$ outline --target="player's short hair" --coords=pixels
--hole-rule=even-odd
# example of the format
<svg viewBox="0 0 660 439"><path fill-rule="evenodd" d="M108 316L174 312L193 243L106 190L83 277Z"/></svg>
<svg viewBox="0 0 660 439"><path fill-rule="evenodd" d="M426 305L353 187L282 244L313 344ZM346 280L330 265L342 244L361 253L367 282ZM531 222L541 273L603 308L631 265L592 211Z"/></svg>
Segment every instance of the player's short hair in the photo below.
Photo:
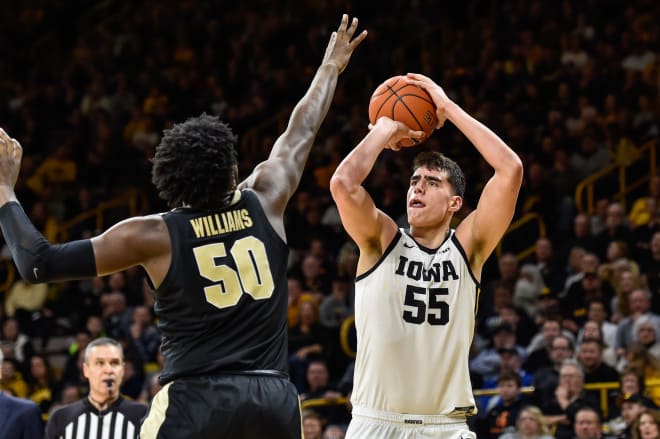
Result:
<svg viewBox="0 0 660 439"><path fill-rule="evenodd" d="M91 354L91 350L95 347L100 346L114 346L120 351L120 355L123 362L124 354L122 345L117 341L111 338L107 337L100 337L90 342L85 349L84 354L84 363L88 364L88 361Z"/></svg>
<svg viewBox="0 0 660 439"><path fill-rule="evenodd" d="M422 167L446 172L449 182L455 190L456 195L464 197L466 183L464 174L459 165L454 161L437 151L423 151L414 158L413 165L413 172Z"/></svg>
<svg viewBox="0 0 660 439"><path fill-rule="evenodd" d="M172 207L187 205L200 208L220 207L226 204L228 192L233 191L236 183L237 147L237 138L229 126L217 117L204 113L200 116L189 118L184 122L173 125L170 129L166 129L153 158L152 181L158 191L160 197Z"/></svg>

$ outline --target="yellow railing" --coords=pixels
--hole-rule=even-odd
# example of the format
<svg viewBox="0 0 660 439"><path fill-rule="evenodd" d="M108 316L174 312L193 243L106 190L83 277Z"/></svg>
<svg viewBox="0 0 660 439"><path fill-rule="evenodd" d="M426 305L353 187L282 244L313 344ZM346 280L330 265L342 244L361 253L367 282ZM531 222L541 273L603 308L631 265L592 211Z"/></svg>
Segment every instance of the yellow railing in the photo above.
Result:
<svg viewBox="0 0 660 439"><path fill-rule="evenodd" d="M108 226L105 215L112 210L125 209L124 217L134 216L145 213L148 209L148 202L146 196L143 192L136 189L128 189L125 193L110 200L101 203L96 207L77 215L71 219L61 223L58 226L58 242L63 242L69 240L69 233L72 227L90 219L94 219L96 232L102 231Z"/></svg>
<svg viewBox="0 0 660 439"><path fill-rule="evenodd" d="M535 212L530 212L515 221L510 225L505 234L496 248L496 253L497 257L500 257L503 251L503 246L505 242L516 239L516 232L533 223L536 223L536 227L529 242L524 242L525 246L523 248L515 250L518 260L522 260L534 252L535 242L537 238L546 236L546 227L541 215Z"/></svg>
<svg viewBox="0 0 660 439"><path fill-rule="evenodd" d="M346 405L348 402L348 398L344 397L340 397L340 398L329 400L323 398L319 398L309 399L301 402L301 409L307 409L315 407L327 406L336 405Z"/></svg>
<svg viewBox="0 0 660 439"><path fill-rule="evenodd" d="M590 214L595 213L596 193L595 194L596 185L600 182L616 173L618 185L618 190L610 196L611 199L621 202L626 209L627 203L627 198L632 192L641 187L648 182L651 176L656 174L657 160L656 150L657 140L646 142L637 152L637 158L631 162L625 163L614 163L602 169L580 182L576 187L575 198L576 207L579 212L584 212ZM645 160L648 164L648 172L638 176L630 175L628 171L631 166L636 165L643 164ZM629 176L633 178L630 182L628 180Z"/></svg>
<svg viewBox="0 0 660 439"><path fill-rule="evenodd" d="M350 358L356 358L356 353L351 346L349 339L349 334L351 330L354 325L354 315L350 315L343 320L340 327L340 344L344 353Z"/></svg>

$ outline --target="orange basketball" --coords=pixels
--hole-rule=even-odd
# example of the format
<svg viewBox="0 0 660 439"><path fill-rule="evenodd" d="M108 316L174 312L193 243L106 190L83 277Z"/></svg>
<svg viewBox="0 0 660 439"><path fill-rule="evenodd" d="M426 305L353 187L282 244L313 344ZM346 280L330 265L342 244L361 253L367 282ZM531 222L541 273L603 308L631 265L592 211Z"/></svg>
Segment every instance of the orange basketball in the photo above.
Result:
<svg viewBox="0 0 660 439"><path fill-rule="evenodd" d="M415 85L405 83L404 76L395 76L388 79L378 86L371 97L368 110L370 123L375 124L378 118L385 116L397 121L402 122L414 131L424 131L427 139L437 126L436 108L430 95L423 89ZM400 146L411 146L421 142L411 139L405 139L400 142Z"/></svg>

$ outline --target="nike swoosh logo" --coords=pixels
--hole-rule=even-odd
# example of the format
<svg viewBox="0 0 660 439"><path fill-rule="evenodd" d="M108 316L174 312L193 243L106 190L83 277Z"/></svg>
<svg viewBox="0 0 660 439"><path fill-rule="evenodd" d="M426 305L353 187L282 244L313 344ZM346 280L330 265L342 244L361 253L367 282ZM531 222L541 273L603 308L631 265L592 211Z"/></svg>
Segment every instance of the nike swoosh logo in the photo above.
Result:
<svg viewBox="0 0 660 439"><path fill-rule="evenodd" d="M403 246L407 248L414 248L414 245L411 245L407 243L404 243Z"/></svg>
<svg viewBox="0 0 660 439"><path fill-rule="evenodd" d="M38 277L38 268L36 267L33 268L33 273L36 280Z"/></svg>

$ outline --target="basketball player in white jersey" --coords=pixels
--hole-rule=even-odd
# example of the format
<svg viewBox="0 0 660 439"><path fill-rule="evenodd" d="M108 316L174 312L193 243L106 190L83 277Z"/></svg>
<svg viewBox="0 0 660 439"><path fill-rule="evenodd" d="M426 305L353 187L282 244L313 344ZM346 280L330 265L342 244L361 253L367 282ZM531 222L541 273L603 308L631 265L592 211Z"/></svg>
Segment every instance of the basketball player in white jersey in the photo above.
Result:
<svg viewBox="0 0 660 439"><path fill-rule="evenodd" d="M476 208L453 230L450 225L453 215L461 209L465 185L463 173L456 163L437 152L426 152L416 156L407 196L408 230L399 229L394 220L378 209L362 185L383 148L399 149L398 142L405 138L423 139L424 133L387 118L380 118L365 137L337 168L331 180L331 191L346 230L359 247L360 252L355 288L355 323L357 331L357 353L352 398L353 412L346 438L441 438L446 439L476 437L468 428L465 417L476 412L468 371L468 353L472 341L482 266L494 249L511 222L522 179L521 159L492 131L469 115L447 97L443 89L430 79L420 74L407 74L407 82L423 87L431 96L437 108L438 128L448 119L471 141L482 156L494 168L494 173L484 188Z"/></svg>

